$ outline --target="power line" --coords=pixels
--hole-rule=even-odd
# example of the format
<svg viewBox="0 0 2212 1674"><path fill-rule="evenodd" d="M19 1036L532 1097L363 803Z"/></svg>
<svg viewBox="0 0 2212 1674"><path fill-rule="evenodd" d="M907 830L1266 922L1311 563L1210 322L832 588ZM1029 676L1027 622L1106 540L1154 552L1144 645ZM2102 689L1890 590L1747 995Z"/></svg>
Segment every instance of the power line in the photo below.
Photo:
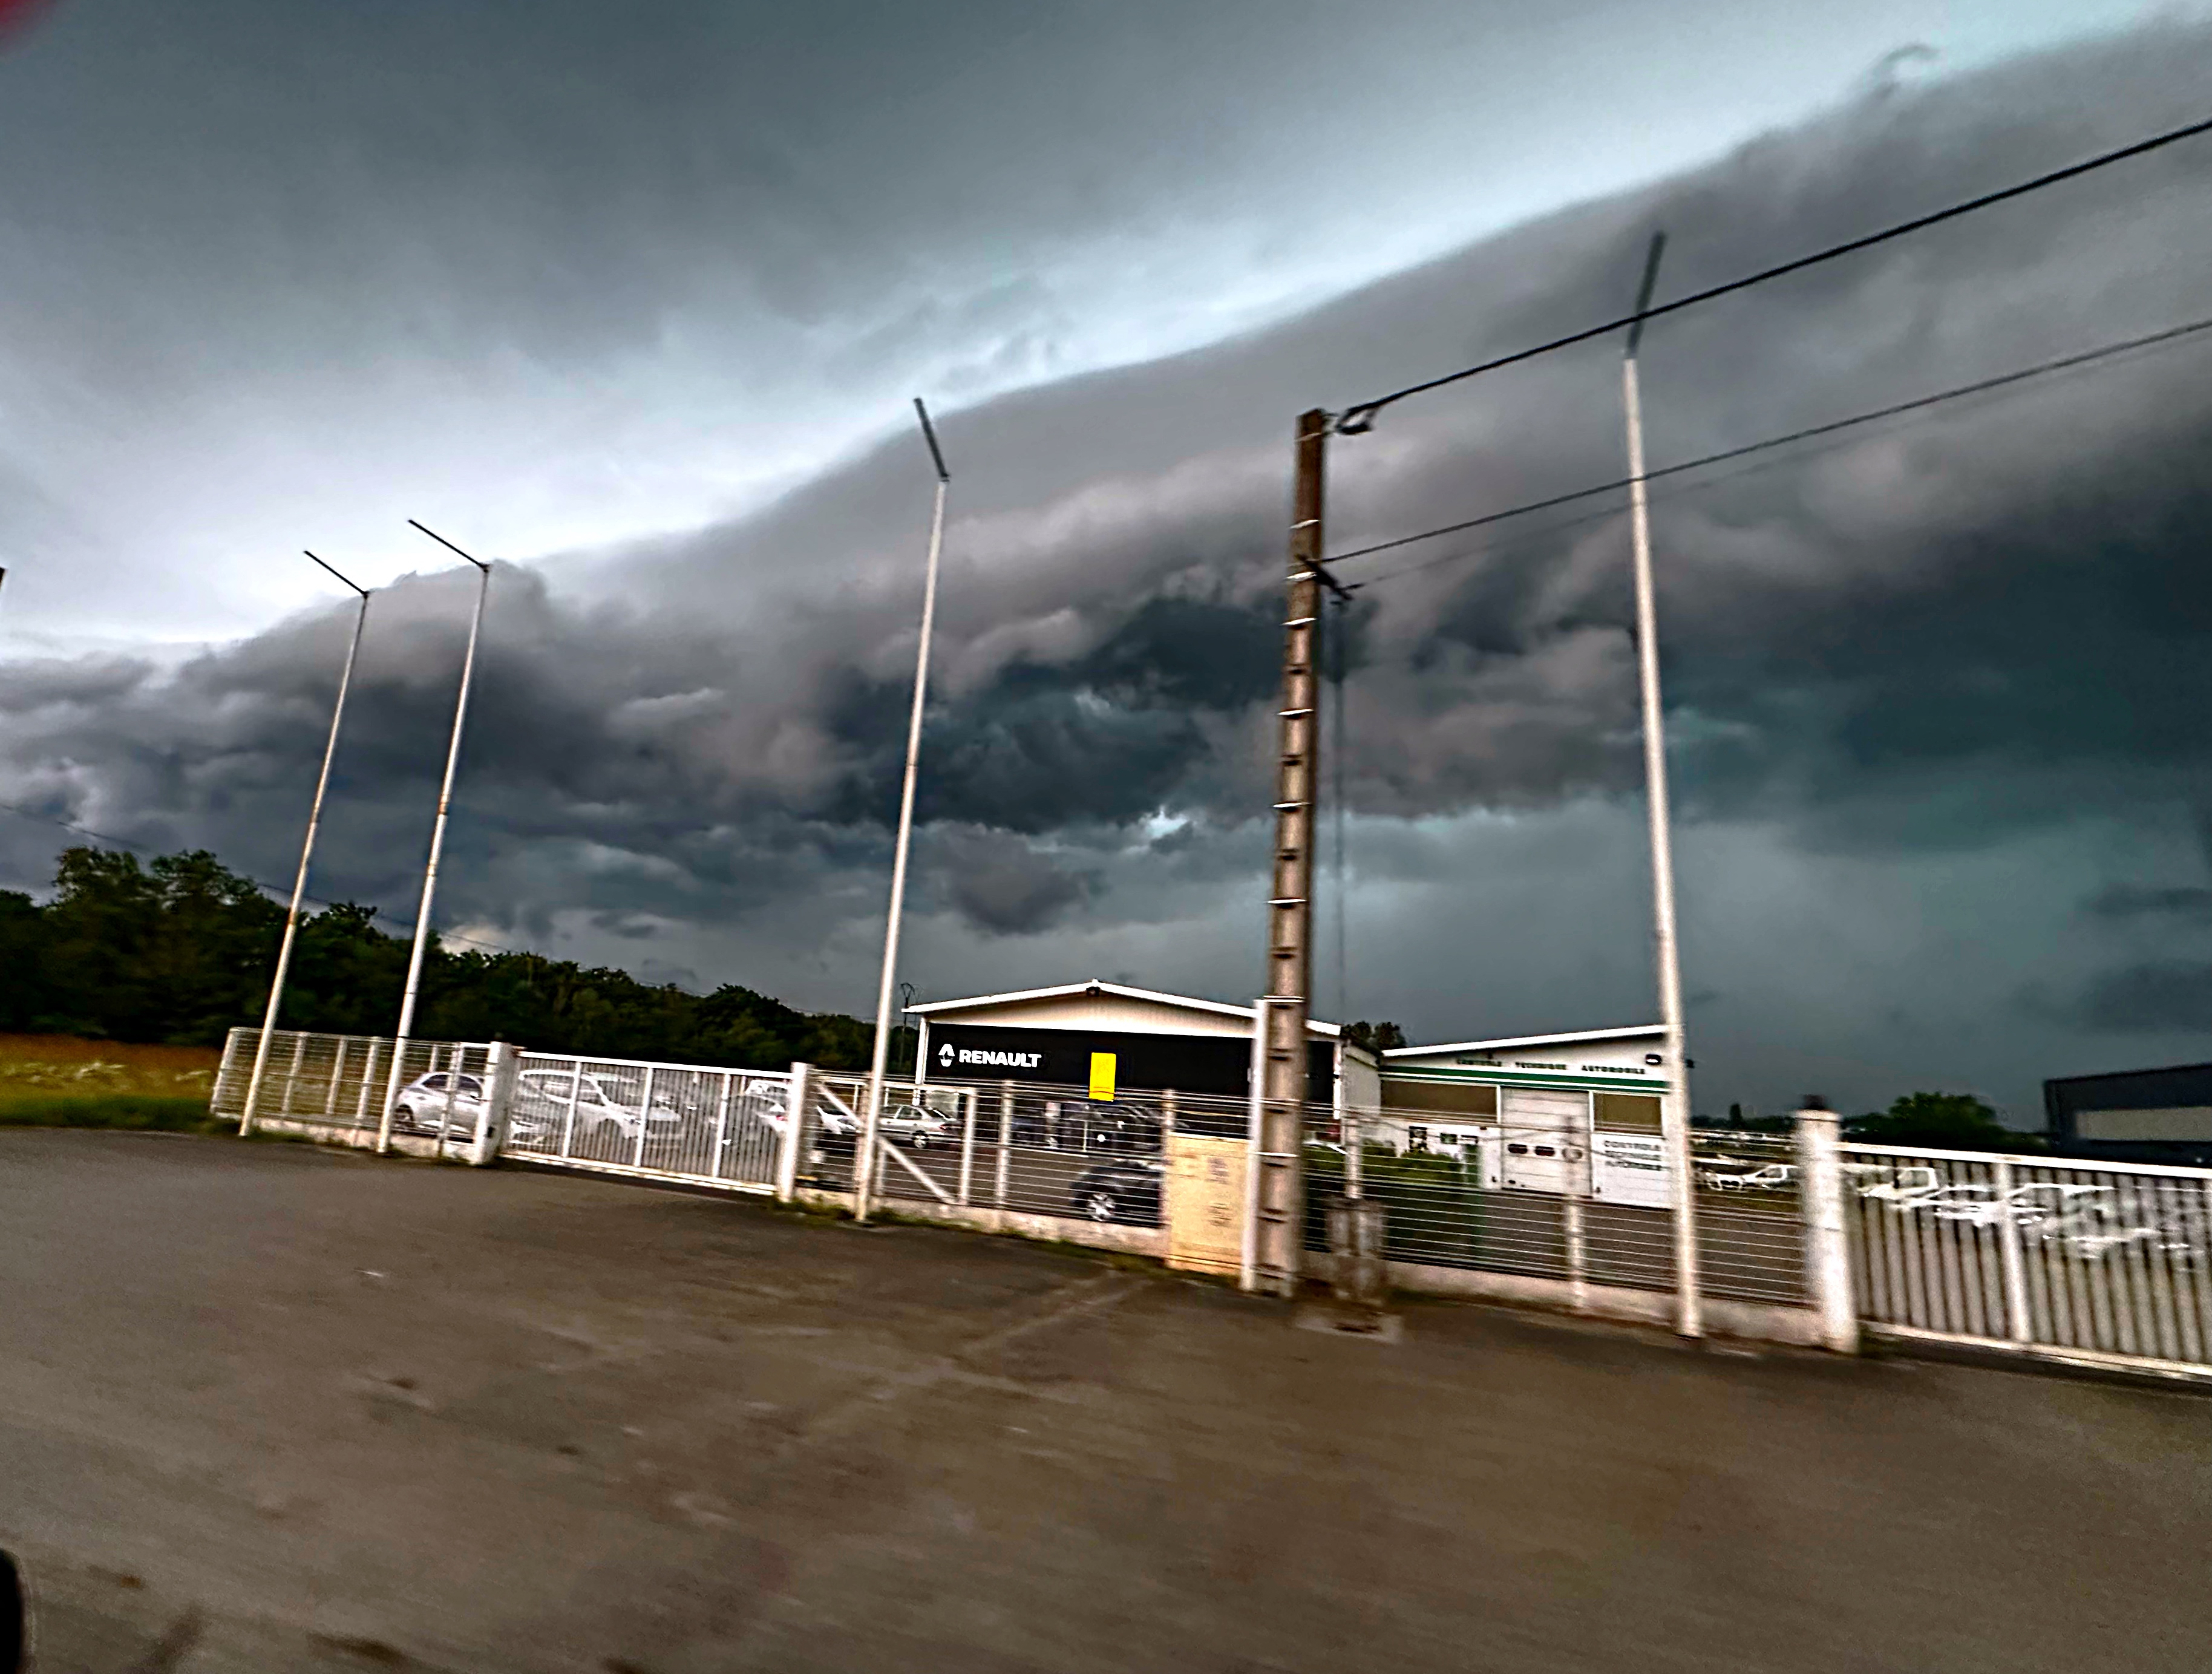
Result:
<svg viewBox="0 0 2212 1674"><path fill-rule="evenodd" d="M32 820L41 822L140 854L151 852L149 846L105 834L81 825L10 803L0 802L0 810ZM441 940L455 942L498 953L510 950L497 944L451 932L439 932ZM270 896L284 898L286 893L270 883L240 874L246 881ZM327 909L340 904L307 895L301 898L307 903Z"/></svg>
<svg viewBox="0 0 2212 1674"><path fill-rule="evenodd" d="M1383 397L1352 406L1337 418L1336 434L1350 435L1368 432L1382 409L1400 400L1530 360L1771 281L2212 131L2212 118L2207 118L1822 250L1707 289L1407 387Z"/></svg>
<svg viewBox="0 0 2212 1674"><path fill-rule="evenodd" d="M1673 464L1645 473L1649 482L1996 390L2192 336L2212 329L2210 317L1902 402ZM1440 527L1334 555L1320 561L1333 565L1626 489L1634 479L1623 477Z"/></svg>

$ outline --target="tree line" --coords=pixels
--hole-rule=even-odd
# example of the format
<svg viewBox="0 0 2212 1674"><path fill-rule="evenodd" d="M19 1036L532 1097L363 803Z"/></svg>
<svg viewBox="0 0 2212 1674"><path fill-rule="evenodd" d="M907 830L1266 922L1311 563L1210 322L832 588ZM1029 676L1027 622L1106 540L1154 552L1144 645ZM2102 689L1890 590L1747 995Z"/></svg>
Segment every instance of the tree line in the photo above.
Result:
<svg viewBox="0 0 2212 1674"><path fill-rule="evenodd" d="M232 1026L260 1022L285 913L259 887L203 850L161 856L143 865L130 853L73 846L58 857L52 897L42 905L25 892L0 891L0 1032L63 1034L130 1042L216 1046ZM514 1040L536 1050L779 1069L796 1059L836 1069L865 1068L872 1045L870 1026L840 1013L807 1014L734 984L700 996L671 984L648 985L623 972L524 953L449 948L434 937L427 950L414 1033L426 1039ZM302 918L279 1027L319 1032L387 1036L395 1026L410 950L408 939L380 929L375 907L345 902Z"/></svg>

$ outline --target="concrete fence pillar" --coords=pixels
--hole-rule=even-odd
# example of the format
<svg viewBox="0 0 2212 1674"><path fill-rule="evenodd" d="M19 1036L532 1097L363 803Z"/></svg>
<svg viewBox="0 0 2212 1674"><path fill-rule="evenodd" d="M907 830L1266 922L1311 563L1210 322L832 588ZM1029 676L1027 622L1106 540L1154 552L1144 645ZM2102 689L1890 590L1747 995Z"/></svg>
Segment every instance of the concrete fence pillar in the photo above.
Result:
<svg viewBox="0 0 2212 1674"><path fill-rule="evenodd" d="M502 1040L490 1043L484 1077L485 1096L476 1133L465 1155L470 1166L484 1167L496 1161L507 1142L520 1051L514 1044ZM458 1067L450 1073L456 1083L459 1078Z"/></svg>
<svg viewBox="0 0 2212 1674"><path fill-rule="evenodd" d="M1860 1350L1860 1331L1852 1275L1838 1117L1819 1100L1808 1098L1806 1107L1796 1113L1808 1287L1820 1321L1822 1343L1835 1353L1856 1354Z"/></svg>
<svg viewBox="0 0 2212 1674"><path fill-rule="evenodd" d="M778 1202L789 1203L794 1199L800 1150L805 1144L812 1092L813 1065L794 1061L789 1068L785 1124L777 1157L775 1194Z"/></svg>

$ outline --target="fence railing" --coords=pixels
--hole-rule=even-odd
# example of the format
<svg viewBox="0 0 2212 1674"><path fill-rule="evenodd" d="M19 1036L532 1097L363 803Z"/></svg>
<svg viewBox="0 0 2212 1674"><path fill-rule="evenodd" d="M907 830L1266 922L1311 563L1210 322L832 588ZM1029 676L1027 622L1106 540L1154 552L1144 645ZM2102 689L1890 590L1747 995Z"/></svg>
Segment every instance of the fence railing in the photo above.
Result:
<svg viewBox="0 0 2212 1674"><path fill-rule="evenodd" d="M2030 1354L2128 1362L2158 1370L2212 1371L2212 1170L1853 1144L1842 1148L1853 1222L1856 1283L1862 1315L1878 1331L2012 1347Z"/></svg>
<svg viewBox="0 0 2212 1674"><path fill-rule="evenodd" d="M1247 1101L1201 1095L1127 1093L1112 1101L1090 1100L1080 1087L1007 1082L888 1084L878 1125L878 1155L870 1189L872 1199L893 1206L935 1204L948 1209L975 1209L1131 1228L1158 1228L1163 1222L1165 1136L1173 1131L1244 1133ZM866 1113L866 1077L817 1072L810 1110L801 1179L821 1190L851 1192Z"/></svg>
<svg viewBox="0 0 2212 1674"><path fill-rule="evenodd" d="M520 1052L505 1113L505 1154L544 1162L769 1191L788 1190L788 1160L793 1146L794 1073L727 1069L595 1057Z"/></svg>
<svg viewBox="0 0 2212 1674"><path fill-rule="evenodd" d="M2004 1346L2033 1355L2212 1376L2212 1170L1837 1143L1834 1117L1805 1113L1796 1137L1700 1129L1692 1143L1700 1293L1754 1329L1848 1348L1859 1319L1879 1334ZM525 1052L498 1043L409 1041L394 1082L392 1040L284 1031L272 1034L255 1121L374 1131L393 1088L393 1131L410 1148L791 1196L810 1190L854 1204L868 1085L865 1076L795 1067L773 1071ZM1605 1129L1562 1107L1538 1117L1314 1106L1305 1124L1306 1247L1325 1271L1328 1202L1353 1193L1383 1205L1386 1258L1398 1283L1665 1319L1660 1302L1677 1287L1669 1180L1657 1134ZM1079 1087L1006 1081L886 1084L870 1203L1000 1230L1041 1231L1236 1271L1235 1228L1198 1224L1243 1215L1232 1182L1249 1143L1245 1098L1157 1091L1094 1101ZM211 1094L216 1113L242 1119L258 1034L234 1029ZM1807 1316L1823 1322L1816 1336L1786 1323Z"/></svg>
<svg viewBox="0 0 2212 1674"><path fill-rule="evenodd" d="M1342 1112L1317 1108L1310 1115L1304 1164L1307 1189L1305 1247L1316 1252L1328 1248L1324 1204L1358 1179L1361 1194L1384 1204L1386 1260L1589 1285L1671 1294L1678 1283L1667 1168L1657 1134L1597 1126L1584 1117L1531 1121L1491 1115L1449 1116L1387 1108ZM1740 1301L1796 1306L1808 1301L1796 1149L1788 1136L1697 1135L1694 1204L1703 1295Z"/></svg>
<svg viewBox="0 0 2212 1674"><path fill-rule="evenodd" d="M392 1089L392 1064L395 1043L392 1039L281 1030L270 1032L270 1049L252 1113L254 1121L277 1121L353 1130L376 1130L380 1124L386 1092ZM404 1049L394 1101L394 1131L436 1137L441 1149L475 1139L488 1108L493 1044L414 1040ZM211 1093L211 1113L234 1120L244 1120L261 1031L242 1027L231 1030Z"/></svg>

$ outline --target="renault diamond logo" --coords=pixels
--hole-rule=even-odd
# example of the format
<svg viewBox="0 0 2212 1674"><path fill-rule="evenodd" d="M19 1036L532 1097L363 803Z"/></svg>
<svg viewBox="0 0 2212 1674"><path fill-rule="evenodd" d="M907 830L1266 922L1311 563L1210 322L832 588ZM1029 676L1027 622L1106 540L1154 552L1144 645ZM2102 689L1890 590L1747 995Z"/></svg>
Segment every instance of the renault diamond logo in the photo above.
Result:
<svg viewBox="0 0 2212 1674"><path fill-rule="evenodd" d="M941 1066L950 1066L953 1062L955 1050L951 1043L948 1041L941 1045L938 1056Z"/></svg>

